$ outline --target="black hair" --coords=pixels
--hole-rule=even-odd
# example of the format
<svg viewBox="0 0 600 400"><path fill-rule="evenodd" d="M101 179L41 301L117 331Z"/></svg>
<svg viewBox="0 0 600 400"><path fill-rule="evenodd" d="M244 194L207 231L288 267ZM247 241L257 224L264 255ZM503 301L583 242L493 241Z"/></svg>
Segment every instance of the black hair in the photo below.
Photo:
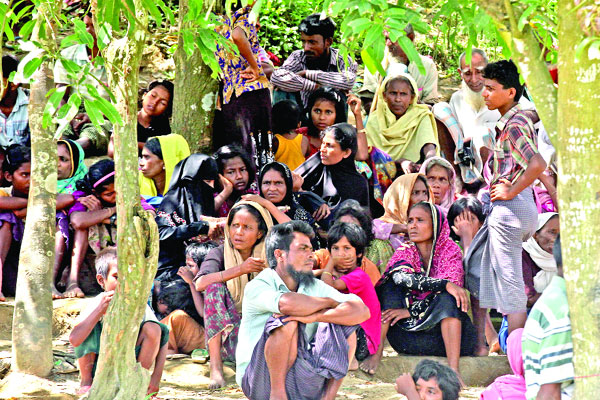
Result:
<svg viewBox="0 0 600 400"><path fill-rule="evenodd" d="M413 97L416 96L413 86L411 82L407 77L400 75L398 75L388 80L386 83L384 92L388 90L388 89L392 82L399 81L406 83Z"/></svg>
<svg viewBox="0 0 600 400"><path fill-rule="evenodd" d="M255 219L258 223L258 229L262 234L261 238L257 240L256 244L265 238L268 232L268 228L266 223L259 211L254 207L248 204L237 204L231 209L227 218L227 226L230 226L232 222L235 215L241 210L245 210L252 214Z"/></svg>
<svg viewBox="0 0 600 400"><path fill-rule="evenodd" d="M553 248L553 256L555 260L558 267L561 268L563 264L562 255L562 250L561 243L560 234L559 234L556 239Z"/></svg>
<svg viewBox="0 0 600 400"><path fill-rule="evenodd" d="M321 18L321 13L316 13L308 16L304 18L301 22L298 27L298 31L305 34L309 36L316 35L321 35L324 40L329 38L333 38L336 28L334 21L329 17Z"/></svg>
<svg viewBox="0 0 600 400"><path fill-rule="evenodd" d="M177 279L172 281L161 281L159 290L156 296L156 303L160 302L167 306L167 314L168 314L176 310L182 310L202 325L203 321L197 312L193 302L193 298L191 294L189 285L181 279Z"/></svg>
<svg viewBox="0 0 600 400"><path fill-rule="evenodd" d="M31 162L31 150L29 147L20 145L11 145L6 151L5 158L3 164L3 171L8 173L11 175L25 163Z"/></svg>
<svg viewBox="0 0 600 400"><path fill-rule="evenodd" d="M170 97L167 107L164 112L160 117L165 117L165 119L170 118L172 114L173 104L174 91L174 87L173 83L167 80L156 80L149 83L146 93L147 93L154 89L155 87L160 86L164 87L169 93Z"/></svg>
<svg viewBox="0 0 600 400"><path fill-rule="evenodd" d="M456 372L449 367L429 359L425 359L418 363L412 376L413 380L415 383L420 379L427 381L433 378L436 379L438 385L443 395L443 400L458 400L461 386L458 378Z"/></svg>
<svg viewBox="0 0 600 400"><path fill-rule="evenodd" d="M453 203L449 209L447 215L447 220L450 227L452 227L456 218L465 210L471 211L477 218L479 222L483 224L485 220L485 216L483 212L483 206L481 202L476 198L471 196L460 198ZM450 235L453 240L459 241L460 239L453 229L450 229Z"/></svg>
<svg viewBox="0 0 600 400"><path fill-rule="evenodd" d="M301 117L301 109L296 102L289 100L283 100L274 104L272 108L272 129L274 134L285 134L297 128Z"/></svg>
<svg viewBox="0 0 600 400"><path fill-rule="evenodd" d="M82 191L88 195L93 194L100 194L105 190L107 186L114 182L114 175L102 181L98 186L94 187L96 183L107 175L115 171L114 161L109 159L103 159L90 166L87 174L80 180L76 182L76 189Z"/></svg>
<svg viewBox="0 0 600 400"><path fill-rule="evenodd" d="M411 210L417 208L421 208L425 210L426 210L433 220L433 216L432 212L431 203L424 201L422 201L415 204L409 209L408 214L409 216Z"/></svg>
<svg viewBox="0 0 600 400"><path fill-rule="evenodd" d="M218 247L217 243L213 241L208 241L206 242L193 242L186 247L185 252L185 258L190 257L196 264L199 268L207 254L214 248Z"/></svg>
<svg viewBox="0 0 600 400"><path fill-rule="evenodd" d="M9 78L11 73L17 71L18 67L19 61L15 56L6 54L2 58L2 69L3 77L7 79Z"/></svg>
<svg viewBox="0 0 600 400"><path fill-rule="evenodd" d="M361 265L364 252L364 250L367 246L367 238L363 229L359 226L354 224L341 222L337 222L328 230L327 247L331 253L332 246L339 242L344 236L356 251L357 256L357 265Z"/></svg>
<svg viewBox="0 0 600 400"><path fill-rule="evenodd" d="M312 121L311 111L315 104L319 100L324 100L332 102L334 105L336 113L336 117L334 123L341 123L347 121L346 105L344 99L345 98L343 93L336 88L322 87L311 93L307 101L307 106L305 110L306 125L308 128L308 134L313 137L319 137L320 132L318 130L314 125Z"/></svg>
<svg viewBox="0 0 600 400"><path fill-rule="evenodd" d="M163 160L163 157L161 145L159 139L155 137L151 137L153 138L148 139L144 145L144 147L148 149L152 154L156 155L159 159Z"/></svg>
<svg viewBox="0 0 600 400"><path fill-rule="evenodd" d="M358 201L353 199L347 199L340 204L337 209L334 215L334 221L337 222L344 216L348 215L353 217L358 220L361 227L365 233L369 244L374 238L372 230L372 220L371 215L368 209L362 207Z"/></svg>
<svg viewBox="0 0 600 400"><path fill-rule="evenodd" d="M226 162L236 157L240 157L244 163L248 172L249 176L248 183L248 187L255 181L256 175L255 165L251 160L250 156L238 145L234 144L224 146L220 147L214 154L213 156L217 162L218 169L220 174L223 174L225 168Z"/></svg>
<svg viewBox="0 0 600 400"><path fill-rule="evenodd" d="M351 151L351 159L353 160L357 150L357 133L356 128L351 125L347 123L337 123L325 129L325 133L332 131L334 135L336 141L340 146L342 151L350 149Z"/></svg>
<svg viewBox="0 0 600 400"><path fill-rule="evenodd" d="M514 88L516 92L513 101L518 102L523 93L524 87L520 82L517 66L510 60L501 60L496 62L487 64L483 71L483 77L486 79L491 79L497 81L505 89Z"/></svg>
<svg viewBox="0 0 600 400"><path fill-rule="evenodd" d="M308 223L298 220L291 220L291 221L273 226L269 232L266 239L266 252L268 264L271 268L275 269L277 265L277 261L273 251L277 249L285 251L289 251L292 242L294 238L294 232L301 233L307 236L312 240L314 237L314 231Z"/></svg>

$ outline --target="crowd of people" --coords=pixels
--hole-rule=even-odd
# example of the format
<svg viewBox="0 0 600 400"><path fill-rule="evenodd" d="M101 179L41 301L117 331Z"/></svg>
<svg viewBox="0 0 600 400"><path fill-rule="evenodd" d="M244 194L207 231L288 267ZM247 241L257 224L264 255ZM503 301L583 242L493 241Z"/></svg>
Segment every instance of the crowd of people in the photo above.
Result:
<svg viewBox="0 0 600 400"><path fill-rule="evenodd" d="M439 101L436 63L423 55L424 74L385 33L386 51L382 66L386 77L364 70L363 85L357 84L358 64L332 46L336 28L334 22L317 14L307 16L298 27L302 45L277 69L259 43L256 24L250 20L251 5L222 18L218 31L238 48L237 53L219 45L215 54L223 72L214 126L214 155L191 153L192 144L169 128L174 94L170 81L152 81L142 97L138 120L140 206L155 216L160 237L158 268L135 350L142 367L153 370L148 393L157 393L166 356L183 353L210 362L211 389L224 386L223 362L236 362L237 382L249 399L333 399L350 368L375 375L387 342L397 353L446 357L448 368L432 361L420 363L413 375L402 374L395 387L409 399L456 399L462 383L459 367L460 356L482 356L502 351L508 354L515 376L499 379L482 394L483 399L536 399L540 393L569 396L573 376L570 325L561 267L555 153L512 60L488 61L485 51L473 48L469 64L464 53L458 60L462 86L447 103ZM82 393L88 390L93 380L102 322L118 282L114 146L108 121L102 129L92 124L82 108L58 141L58 185L53 298L96 296L69 336L80 364ZM0 192L0 302L15 294L19 249L26 221L31 165L27 111L28 90L7 78L20 67L17 58L6 54L2 59L3 87L0 110L3 188ZM83 17L95 44L66 47L62 56L83 66L99 54L90 14ZM89 84L101 88L106 82L105 66L90 68ZM73 85L61 62L55 66L56 86ZM502 314L503 324L496 332L488 310ZM413 41L416 35L409 24L404 33ZM546 356L561 350L560 361Z"/></svg>

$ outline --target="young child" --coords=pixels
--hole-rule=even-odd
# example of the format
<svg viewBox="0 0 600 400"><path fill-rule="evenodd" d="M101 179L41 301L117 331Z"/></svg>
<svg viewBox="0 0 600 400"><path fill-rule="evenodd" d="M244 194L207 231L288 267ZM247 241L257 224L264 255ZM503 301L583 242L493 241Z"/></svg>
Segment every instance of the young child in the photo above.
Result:
<svg viewBox="0 0 600 400"><path fill-rule="evenodd" d="M113 247L109 247L100 252L95 263L97 272L96 279L104 291L93 299L87 309L82 312L69 337L69 341L75 348L75 354L78 359L81 377L80 388L78 394L83 394L89 391L92 384L96 366L97 355L100 350L100 341L102 329L102 320L112 299L118 284L117 250ZM166 357L169 334L168 328L157 321L150 307L146 305L146 311L140 326L136 348L137 361L145 368L149 370L154 365L147 394L157 394Z"/></svg>
<svg viewBox="0 0 600 400"><path fill-rule="evenodd" d="M282 100L274 105L272 111L272 126L274 135L273 142L273 150L275 153L275 160L284 163L293 171L306 160L304 159L308 154L309 142L307 137L295 131L300 125L301 109L295 102L288 100Z"/></svg>
<svg viewBox="0 0 600 400"><path fill-rule="evenodd" d="M381 328L381 306L370 278L360 267L365 247L367 242L366 235L362 228L355 224L340 222L330 228L328 232L328 246L331 256L321 275L321 280L325 283L344 293L353 293L361 298L370 311L370 318L363 322L357 331L357 347L354 359L351 361L349 369L358 369L358 361L362 361L372 354L376 353L380 344Z"/></svg>
<svg viewBox="0 0 600 400"><path fill-rule="evenodd" d="M30 148L25 146L12 146L7 151L3 164L4 178L12 184L12 188L0 189L0 301L6 301L4 293L11 296L15 294L17 275L20 244L23 238L30 183L31 165L31 157ZM73 196L60 193L57 197L57 210L61 210L73 204Z"/></svg>
<svg viewBox="0 0 600 400"><path fill-rule="evenodd" d="M412 376L408 373L404 373L396 379L395 388L397 392L405 396L409 400L458 400L461 386L456 373L450 368L435 361L426 359L418 363Z"/></svg>

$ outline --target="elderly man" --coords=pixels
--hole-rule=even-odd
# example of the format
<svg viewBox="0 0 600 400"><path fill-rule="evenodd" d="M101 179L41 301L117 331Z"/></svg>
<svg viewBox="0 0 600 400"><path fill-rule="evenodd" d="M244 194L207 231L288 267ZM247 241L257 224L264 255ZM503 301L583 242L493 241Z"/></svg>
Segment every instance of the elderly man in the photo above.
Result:
<svg viewBox="0 0 600 400"><path fill-rule="evenodd" d="M322 86L332 87L347 92L351 90L356 79L357 64L349 57L345 60L337 49L331 47L336 26L330 18L321 19L319 14L312 14L304 19L299 26L300 38L303 46L303 50L297 50L292 53L280 68L274 71L271 77L271 82L276 89L294 94L299 94L300 98L297 102L305 108L308 103L308 98L312 92Z"/></svg>
<svg viewBox="0 0 600 400"><path fill-rule="evenodd" d="M295 220L273 227L266 239L266 251L270 268L263 270L245 288L236 356L237 364L237 382L250 400L277 399L333 400L348 370L349 361L355 353L357 340L355 331L359 324L370 318L369 310L357 295L343 294L313 276L312 229L307 223Z"/></svg>
<svg viewBox="0 0 600 400"><path fill-rule="evenodd" d="M385 32L386 48L382 65L387 74L394 74L406 72L414 78L417 84L419 93L418 100L422 103L434 104L438 101L439 95L437 89L438 72L434 61L428 57L420 55L421 61L425 68L426 73L424 75L420 73L417 64L411 63L406 54L402 49L398 42L392 42L387 32ZM358 94L363 98L373 98L375 95L379 86L383 79L379 73L373 74L365 67L364 78L364 83ZM408 24L405 29L406 36L414 43L415 33L411 24Z"/></svg>

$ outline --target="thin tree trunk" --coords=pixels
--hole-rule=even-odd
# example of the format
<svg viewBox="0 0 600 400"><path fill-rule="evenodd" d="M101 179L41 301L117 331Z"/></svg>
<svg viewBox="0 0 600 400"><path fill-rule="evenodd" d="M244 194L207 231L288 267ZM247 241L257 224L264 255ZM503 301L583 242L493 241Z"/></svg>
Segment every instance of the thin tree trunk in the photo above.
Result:
<svg viewBox="0 0 600 400"><path fill-rule="evenodd" d="M211 69L202 59L200 51L196 50L190 57L184 50L182 32L186 26L184 19L188 9L188 0L180 0L178 48L174 55L176 70L173 110L172 127L173 132L180 134L185 137L189 144L192 152L207 150L211 149L212 126L219 82L211 77ZM209 5L205 1L205 6Z"/></svg>
<svg viewBox="0 0 600 400"><path fill-rule="evenodd" d="M600 165L597 158L600 153L600 119L595 115L600 108L598 92L600 85L600 59L589 60L586 48L579 61L575 63L575 50L585 37L578 22L576 12L571 12L575 1L559 0L559 41L560 45L558 65L559 70L558 121L559 128L557 146L558 151L561 236L573 337L575 375L585 378L576 379L575 399L597 399L600 385L600 318L598 302L600 298L600 259L598 251L600 244Z"/></svg>
<svg viewBox="0 0 600 400"><path fill-rule="evenodd" d="M116 107L124 122L124 126L114 126L116 177L115 184L117 195L117 228L119 283L115 296L104 318L100 352L95 376L89 399L128 400L145 398L149 380L149 373L137 363L134 350L149 291L157 268L158 252L158 229L151 214L141 209L138 175L136 128L137 124L137 94L139 67L146 36L147 17L140 0L136 0L137 19L144 26L136 26L129 36L112 42L104 55L113 67L108 69L109 86L116 96Z"/></svg>
<svg viewBox="0 0 600 400"><path fill-rule="evenodd" d="M31 179L28 203L27 220L20 255L12 333L13 366L17 371L43 377L49 375L53 366L52 339L52 269L54 261L54 250L57 179L57 150L52 128L44 129L42 125L43 113L47 102L46 94L54 85L51 68L48 61L44 61L33 76L28 109L31 133L32 159ZM37 26L31 39L41 42L46 50L57 46L52 29L48 24L60 9L61 2L44 1L37 8ZM44 55L40 52L39 57Z"/></svg>

